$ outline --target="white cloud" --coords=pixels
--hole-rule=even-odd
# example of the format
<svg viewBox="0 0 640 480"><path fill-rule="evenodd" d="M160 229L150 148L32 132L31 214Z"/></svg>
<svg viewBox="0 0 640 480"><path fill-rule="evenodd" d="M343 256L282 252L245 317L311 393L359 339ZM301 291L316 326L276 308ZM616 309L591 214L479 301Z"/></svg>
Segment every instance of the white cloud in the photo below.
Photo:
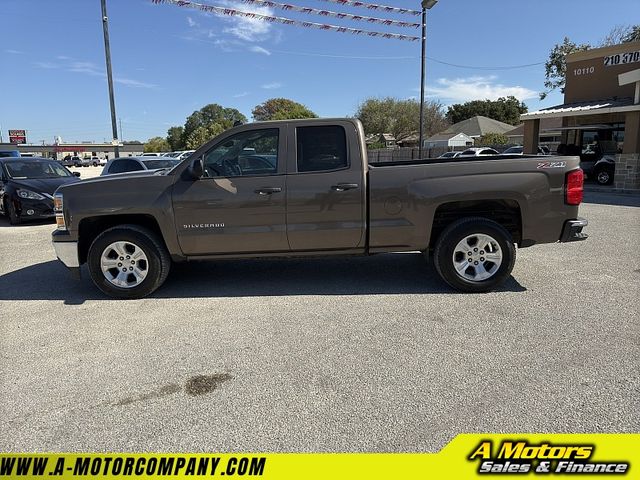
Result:
<svg viewBox="0 0 640 480"><path fill-rule="evenodd" d="M255 42L265 40L268 38L272 28L271 24L261 19L240 17L231 17L224 15L216 15L232 25L233 26L222 29L224 33L228 33L242 40L250 42ZM246 5L242 7L242 11L267 16L272 16L274 12L271 8L259 6ZM237 5L231 2L225 0L220 2L224 6L234 9Z"/></svg>
<svg viewBox="0 0 640 480"><path fill-rule="evenodd" d="M521 101L528 99L537 97L538 92L532 90L521 86L508 86L500 83L496 83L497 76L472 76L474 77L451 79L443 78L437 79L437 86L427 87L427 94L431 97L436 97L445 100L457 102L464 102L474 100L496 100L501 97L513 96Z"/></svg>
<svg viewBox="0 0 640 480"><path fill-rule="evenodd" d="M96 76L104 76L105 74L98 66L91 62L72 62L69 67L69 70L73 72L86 74Z"/></svg>
<svg viewBox="0 0 640 480"><path fill-rule="evenodd" d="M4 49L5 53L7 53L17 55L23 54L24 52L18 50L10 49Z"/></svg>
<svg viewBox="0 0 640 480"><path fill-rule="evenodd" d="M261 88L266 89L277 89L282 87L282 84L278 82L271 82L273 83L263 84L261 87Z"/></svg>
<svg viewBox="0 0 640 480"><path fill-rule="evenodd" d="M189 27L193 27L198 26L198 24L192 17L188 16L187 15L187 20Z"/></svg>
<svg viewBox="0 0 640 480"><path fill-rule="evenodd" d="M136 88L147 88L151 89L159 87L157 85L139 81L123 77L114 77L114 82L124 85Z"/></svg>
<svg viewBox="0 0 640 480"><path fill-rule="evenodd" d="M58 68L58 65L50 62L34 62L34 65L39 68L48 69L54 69Z"/></svg>
<svg viewBox="0 0 640 480"><path fill-rule="evenodd" d="M233 98L239 98L247 96L251 93L246 91L241 93L233 95Z"/></svg>
<svg viewBox="0 0 640 480"><path fill-rule="evenodd" d="M103 67L101 67L92 62L74 61L68 61L69 57L58 56L57 58L62 61L57 63L45 62L34 62L35 67L45 69L53 69L60 68L71 72L98 77L106 78L106 73ZM121 76L114 76L114 82L126 86L136 88L144 88L153 89L158 87L158 85L153 84Z"/></svg>
<svg viewBox="0 0 640 480"><path fill-rule="evenodd" d="M249 48L249 50L255 53L258 53L263 54L269 56L271 55L271 52L268 50L262 47L254 45Z"/></svg>
<svg viewBox="0 0 640 480"><path fill-rule="evenodd" d="M60 55L56 57L56 59L65 61L67 60L71 60L71 57L69 57L64 55Z"/></svg>

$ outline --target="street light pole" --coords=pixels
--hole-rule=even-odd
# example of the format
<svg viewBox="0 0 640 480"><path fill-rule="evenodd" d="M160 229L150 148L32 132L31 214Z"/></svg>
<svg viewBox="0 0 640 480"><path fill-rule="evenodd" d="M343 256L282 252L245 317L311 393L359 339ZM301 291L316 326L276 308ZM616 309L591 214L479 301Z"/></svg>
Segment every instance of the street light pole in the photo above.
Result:
<svg viewBox="0 0 640 480"><path fill-rule="evenodd" d="M419 149L419 158L422 158L423 154L424 134L424 105L426 69L426 32L427 10L431 9L439 0L422 0L421 7L422 5L422 19L421 24L422 28L421 47L421 85L420 92L421 90L420 104Z"/></svg>
<svg viewBox="0 0 640 480"><path fill-rule="evenodd" d="M110 48L108 26L108 19L106 7L106 0L101 0L101 4L103 28L107 75L110 104L113 144L114 143L115 158L119 157L118 134L116 119L116 115L114 94L113 83Z"/></svg>

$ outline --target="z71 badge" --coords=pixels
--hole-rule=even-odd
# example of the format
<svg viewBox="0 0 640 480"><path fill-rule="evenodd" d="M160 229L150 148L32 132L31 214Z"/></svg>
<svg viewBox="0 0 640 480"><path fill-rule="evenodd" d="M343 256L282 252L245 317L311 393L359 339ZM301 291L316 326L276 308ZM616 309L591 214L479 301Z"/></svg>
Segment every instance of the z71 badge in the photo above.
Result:
<svg viewBox="0 0 640 480"><path fill-rule="evenodd" d="M537 166L538 169L557 168L563 168L566 166L566 162L562 161L558 162L539 162Z"/></svg>

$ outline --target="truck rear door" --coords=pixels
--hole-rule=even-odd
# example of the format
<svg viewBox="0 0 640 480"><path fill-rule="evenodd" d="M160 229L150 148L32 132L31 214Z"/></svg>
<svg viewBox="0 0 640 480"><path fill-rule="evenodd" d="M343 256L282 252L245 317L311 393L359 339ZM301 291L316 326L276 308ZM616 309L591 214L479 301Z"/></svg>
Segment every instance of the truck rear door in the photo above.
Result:
<svg viewBox="0 0 640 480"><path fill-rule="evenodd" d="M182 178L173 187L173 199L176 227L181 248L186 255L235 254L258 252L281 252L289 250L285 225L285 189L286 150L285 127L257 129L248 125L246 129L222 139L203 154L204 176L197 180Z"/></svg>
<svg viewBox="0 0 640 480"><path fill-rule="evenodd" d="M344 250L364 248L366 213L366 187L357 129L351 122L329 122L321 125L316 121L307 125L300 121L290 124L287 136L289 156L287 183L287 236L291 251L320 250Z"/></svg>

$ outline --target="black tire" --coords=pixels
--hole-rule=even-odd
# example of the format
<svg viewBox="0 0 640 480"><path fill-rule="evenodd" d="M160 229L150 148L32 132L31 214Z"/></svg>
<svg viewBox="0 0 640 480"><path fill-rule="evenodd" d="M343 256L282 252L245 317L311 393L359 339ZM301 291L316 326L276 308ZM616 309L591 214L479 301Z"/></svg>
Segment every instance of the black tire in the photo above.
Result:
<svg viewBox="0 0 640 480"><path fill-rule="evenodd" d="M131 299L142 298L152 293L164 283L170 271L171 259L163 243L154 232L140 226L126 224L110 228L98 235L89 248L87 261L92 281L102 292L112 297L124 299ZM101 271L101 257L106 248L114 242L130 242L143 251L147 259L146 267L147 271L146 277L137 285L127 288L119 287L110 282Z"/></svg>
<svg viewBox="0 0 640 480"><path fill-rule="evenodd" d="M490 291L501 284L509 277L515 264L516 252L512 237L506 229L496 222L480 217L467 217L454 222L445 229L437 240L433 256L435 267L438 274L446 283L455 289L464 292L477 293ZM489 278L478 281L465 278L456 271L454 260L454 252L460 241L475 234L483 234L492 237L499 245L502 255L501 264ZM483 265L493 265L487 259ZM475 271L474 267L470 264L471 268Z"/></svg>
<svg viewBox="0 0 640 480"><path fill-rule="evenodd" d="M11 225L18 225L21 223L21 219L15 209L13 202L9 201L5 201L5 205L4 207L5 213L8 218Z"/></svg>
<svg viewBox="0 0 640 480"><path fill-rule="evenodd" d="M594 169L594 178L596 182L600 185L609 185L613 183L614 179L614 168L608 166L605 166Z"/></svg>

